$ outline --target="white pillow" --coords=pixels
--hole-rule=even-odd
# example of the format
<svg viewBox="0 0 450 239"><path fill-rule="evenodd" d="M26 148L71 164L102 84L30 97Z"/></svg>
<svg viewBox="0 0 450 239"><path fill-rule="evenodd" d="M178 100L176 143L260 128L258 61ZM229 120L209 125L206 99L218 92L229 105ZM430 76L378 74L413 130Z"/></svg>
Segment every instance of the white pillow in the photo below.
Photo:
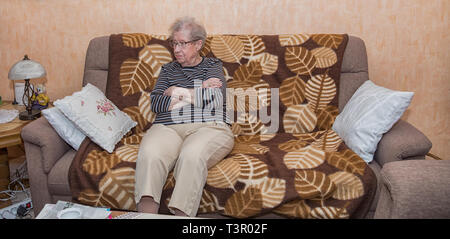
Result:
<svg viewBox="0 0 450 239"><path fill-rule="evenodd" d="M67 96L62 99L55 101L54 104L57 108L63 112L65 116L69 119L87 136L94 142L110 153L112 153L116 144L118 143L127 132L137 125L127 114L121 111L109 100L105 96L102 91L93 85L88 83L81 91L77 92L70 96Z"/></svg>
<svg viewBox="0 0 450 239"><path fill-rule="evenodd" d="M344 141L346 145L368 163L372 161L379 142L383 134L390 130L391 128L400 118L409 105L414 94L413 92L407 92L395 91L382 87L376 85L368 79L357 90L348 102L341 113L337 116L332 128Z"/></svg>
<svg viewBox="0 0 450 239"><path fill-rule="evenodd" d="M54 107L43 110L42 113L47 120L52 126L61 138L70 145L77 151L82 142L86 136L68 119L64 115L58 108Z"/></svg>

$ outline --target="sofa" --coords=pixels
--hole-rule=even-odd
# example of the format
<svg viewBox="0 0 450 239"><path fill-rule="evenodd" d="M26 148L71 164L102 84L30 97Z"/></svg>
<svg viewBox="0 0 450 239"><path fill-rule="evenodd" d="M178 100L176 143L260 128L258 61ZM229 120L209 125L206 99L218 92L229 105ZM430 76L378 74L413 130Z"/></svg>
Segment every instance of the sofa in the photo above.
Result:
<svg viewBox="0 0 450 239"><path fill-rule="evenodd" d="M356 217L361 218L421 218L450 217L449 202L449 180L442 180L450 176L450 161L424 160L432 145L429 139L421 132L412 125L403 120L399 120L388 132L384 134L378 145L373 161L368 164L376 177L376 189L369 201L370 205ZM69 182L69 170L77 152L59 136L45 118L42 117L25 126L21 133L24 143L33 204L35 213L39 213L46 203L55 203L59 200L74 201ZM355 36L348 36L348 42L343 55L342 64L340 68L339 94L337 98L338 109L341 111L354 93L365 81L369 80L367 52L363 40ZM109 68L110 36L102 36L91 40L87 49L83 81L83 86L90 83L106 93ZM214 216L205 213L205 217Z"/></svg>

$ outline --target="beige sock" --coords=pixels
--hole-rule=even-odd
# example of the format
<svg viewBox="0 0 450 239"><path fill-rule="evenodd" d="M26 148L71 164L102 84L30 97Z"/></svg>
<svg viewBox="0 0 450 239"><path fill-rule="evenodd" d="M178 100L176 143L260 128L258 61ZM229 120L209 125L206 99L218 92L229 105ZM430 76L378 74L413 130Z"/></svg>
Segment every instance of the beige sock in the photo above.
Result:
<svg viewBox="0 0 450 239"><path fill-rule="evenodd" d="M174 215L177 216L187 216L187 214L186 214L180 210L175 208L173 208L173 209L175 213Z"/></svg>
<svg viewBox="0 0 450 239"><path fill-rule="evenodd" d="M159 204L154 201L153 197L149 196L143 196L137 205L137 208L138 212L149 213L157 214L159 209Z"/></svg>

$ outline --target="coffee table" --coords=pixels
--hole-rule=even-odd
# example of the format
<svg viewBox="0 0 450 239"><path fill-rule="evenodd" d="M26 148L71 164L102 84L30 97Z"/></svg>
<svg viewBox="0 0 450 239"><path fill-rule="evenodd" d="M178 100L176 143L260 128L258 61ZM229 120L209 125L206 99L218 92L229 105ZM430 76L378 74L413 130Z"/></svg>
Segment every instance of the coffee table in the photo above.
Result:
<svg viewBox="0 0 450 239"><path fill-rule="evenodd" d="M132 212L122 211L118 211L112 210L109 218L114 219L199 219L196 217L187 217L170 215L162 214L142 213Z"/></svg>

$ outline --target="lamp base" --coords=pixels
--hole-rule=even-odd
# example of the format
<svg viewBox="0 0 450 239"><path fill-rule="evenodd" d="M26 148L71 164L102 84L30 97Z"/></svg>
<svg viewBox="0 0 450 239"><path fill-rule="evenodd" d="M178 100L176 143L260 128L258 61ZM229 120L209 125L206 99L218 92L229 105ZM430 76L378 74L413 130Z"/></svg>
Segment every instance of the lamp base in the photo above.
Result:
<svg viewBox="0 0 450 239"><path fill-rule="evenodd" d="M41 112L40 110L32 109L31 113L29 115L29 112L27 111L20 112L19 117L20 120L33 120L40 117L41 116Z"/></svg>

